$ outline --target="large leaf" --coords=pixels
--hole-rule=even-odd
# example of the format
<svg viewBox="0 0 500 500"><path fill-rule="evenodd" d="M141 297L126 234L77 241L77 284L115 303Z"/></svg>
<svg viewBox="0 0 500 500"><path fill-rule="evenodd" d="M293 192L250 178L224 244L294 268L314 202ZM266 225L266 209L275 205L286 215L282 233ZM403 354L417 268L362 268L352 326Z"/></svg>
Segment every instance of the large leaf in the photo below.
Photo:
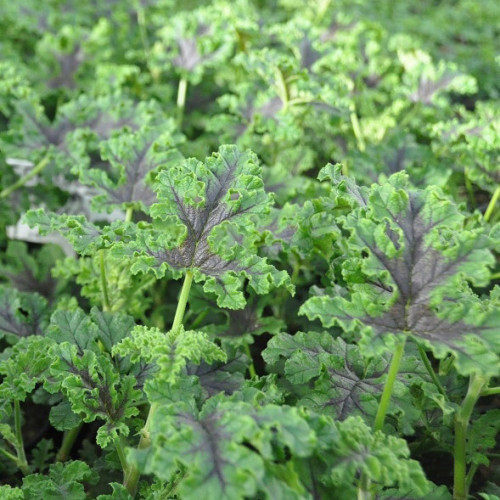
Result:
<svg viewBox="0 0 500 500"><path fill-rule="evenodd" d="M167 480L181 462L188 472L180 483L179 491L183 498L190 499L201 495L207 499L241 499L253 496L263 486L266 466L281 458L282 448L287 446L290 452L298 456L305 456L312 452L315 442L315 436L297 409L272 405L256 408L247 403L228 401L222 395L208 400L201 412L184 402L159 408L152 419L151 432L153 443L152 452L147 458L146 471ZM282 487L286 489L286 478L284 478ZM136 451L132 456L140 456Z"/></svg>
<svg viewBox="0 0 500 500"><path fill-rule="evenodd" d="M477 371L492 375L499 374L499 338L500 312L497 306L498 293L493 294L490 301L482 301L469 290L466 280L478 286L488 283L489 268L494 262L490 249L494 246L482 227L469 228L457 208L435 188L430 187L423 191L410 189L405 174L396 174L383 186L372 186L367 201L345 190L348 181L328 169L326 174L338 181L337 192L349 198L354 210L343 220L343 227L352 233L347 243L350 255L342 266L342 278L349 288L349 296L334 296L326 295L310 298L300 310L311 319L319 318L325 326L342 325L345 329L360 331L362 335L360 345L365 354L370 356L392 348L395 336L410 336L430 347L436 356L442 357L451 352L457 357L456 365L461 373L468 374Z"/></svg>
<svg viewBox="0 0 500 500"><path fill-rule="evenodd" d="M260 169L254 154L250 152L241 152L234 146L221 146L219 152L208 158L203 163L194 159L187 160L178 166L159 173L157 187L159 203L152 205L150 212L152 217L162 221L161 230L139 230L137 239L118 250L129 254L134 252L140 254L132 270L139 271L154 270L157 276L162 276L167 268L171 269L177 277L190 268L195 271L195 281L204 281L204 291L216 293L219 306L235 309L243 307L245 302L241 290L242 278L247 276L250 286L258 293L267 293L271 287L286 284L292 289L286 272L278 271L263 258L258 256L255 242L258 237L259 217L268 213L272 202L272 197L264 192Z"/></svg>

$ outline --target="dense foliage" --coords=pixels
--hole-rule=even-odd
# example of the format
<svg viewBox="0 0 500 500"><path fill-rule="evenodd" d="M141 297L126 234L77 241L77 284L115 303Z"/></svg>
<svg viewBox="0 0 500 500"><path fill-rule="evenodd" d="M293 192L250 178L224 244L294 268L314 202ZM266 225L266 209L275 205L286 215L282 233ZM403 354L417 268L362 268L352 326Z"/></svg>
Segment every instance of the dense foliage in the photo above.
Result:
<svg viewBox="0 0 500 500"><path fill-rule="evenodd" d="M2 499L272 499L451 499L500 500L500 259L500 127L498 46L500 13L497 1L447 0L439 2L251 0L0 1L0 462Z"/></svg>

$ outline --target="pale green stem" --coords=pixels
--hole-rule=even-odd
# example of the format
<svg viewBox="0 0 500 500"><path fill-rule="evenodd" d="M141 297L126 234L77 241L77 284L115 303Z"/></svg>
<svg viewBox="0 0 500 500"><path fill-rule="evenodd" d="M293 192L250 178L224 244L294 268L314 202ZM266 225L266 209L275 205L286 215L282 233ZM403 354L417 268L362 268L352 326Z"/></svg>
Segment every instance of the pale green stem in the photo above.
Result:
<svg viewBox="0 0 500 500"><path fill-rule="evenodd" d="M406 340L406 338L397 344L390 365L383 391L375 419L374 427L374 431L382 431L394 385L404 351ZM375 494L372 490L371 481L365 474L362 474L358 488L357 499L360 500L372 500L375 498Z"/></svg>
<svg viewBox="0 0 500 500"><path fill-rule="evenodd" d="M278 92L283 104L283 110L286 111L289 105L289 101L290 101L288 85L287 85L285 77L283 73L279 67L276 67L275 71L276 77L276 84L278 88Z"/></svg>
<svg viewBox="0 0 500 500"><path fill-rule="evenodd" d="M0 192L0 199L9 196L13 192L23 186L31 179L41 172L49 163L50 159L50 155L48 153L31 171L11 185L6 188Z"/></svg>
<svg viewBox="0 0 500 500"><path fill-rule="evenodd" d="M481 393L481 397L496 395L500 394L500 386L496 386L496 387L487 388L482 391Z"/></svg>
<svg viewBox="0 0 500 500"><path fill-rule="evenodd" d="M101 249L99 253L100 253L100 270L101 284L103 296L103 311L110 311L111 309L107 285L105 259L104 249Z"/></svg>
<svg viewBox="0 0 500 500"><path fill-rule="evenodd" d="M484 219L487 223L488 222L494 210L499 198L500 198L500 186L498 186L495 191L489 203L484 215Z"/></svg>
<svg viewBox="0 0 500 500"><path fill-rule="evenodd" d="M186 272L184 281L178 301L173 323L171 330L174 331L178 330L182 324L183 319L193 279L193 271L188 270ZM144 426L141 432L141 437L137 449L139 450L148 449L151 443L150 429L152 418L158 406L157 403L152 403L150 407L148 415ZM130 495L134 497L136 493L140 473L138 469L135 465L130 465L127 469L127 473L123 483Z"/></svg>
<svg viewBox="0 0 500 500"><path fill-rule="evenodd" d="M454 456L454 473L453 500L467 500L468 493L466 469L467 464L466 455L467 431L470 419L475 405L481 395L483 388L489 383L489 378L474 374L470 377L468 391L459 409L455 415L455 433Z"/></svg>
<svg viewBox="0 0 500 500"><path fill-rule="evenodd" d="M427 371L439 392L442 395L446 397L446 392L440 381L431 364L426 353L424 348L418 344L418 349L422 360Z"/></svg>
<svg viewBox="0 0 500 500"><path fill-rule="evenodd" d="M396 345L396 348L392 358L384 388L375 419L374 430L382 430L389 405L394 385L402 358L403 357L406 338L403 341Z"/></svg>
<svg viewBox="0 0 500 500"><path fill-rule="evenodd" d="M467 471L466 479L467 491L469 490L473 480L474 476L479 468L479 464L475 463L472 463L470 467L468 473Z"/></svg>
<svg viewBox="0 0 500 500"><path fill-rule="evenodd" d="M357 113L356 108L354 103L355 102L351 103L350 118L352 126L353 131L356 138L358 149L363 153L366 149L366 145L364 137Z"/></svg>
<svg viewBox="0 0 500 500"><path fill-rule="evenodd" d="M17 465L18 463L18 458L14 455L8 451L2 448L0 448L0 453L4 455L7 458L11 460Z"/></svg>
<svg viewBox="0 0 500 500"><path fill-rule="evenodd" d="M62 462L66 461L69 457L72 448L83 425L83 422L78 425L70 430L65 432L61 446L56 456L56 462Z"/></svg>
<svg viewBox="0 0 500 500"><path fill-rule="evenodd" d="M253 358L251 352L250 347L246 342L244 345L246 354L250 361L249 370L250 375L252 379L255 379L257 376L255 369L254 363L253 362Z"/></svg>
<svg viewBox="0 0 500 500"><path fill-rule="evenodd" d="M125 449L125 442L123 438L124 437L120 437L115 440L115 448L122 468L123 474L123 484L127 484L128 481L131 474L134 472L135 468L134 466L127 463Z"/></svg>
<svg viewBox="0 0 500 500"><path fill-rule="evenodd" d="M139 32L143 49L146 65L151 75L154 82L158 84L159 77L159 73L151 67L151 52L147 34L147 26L145 14L144 9L141 4L139 0L135 0L135 10L136 10Z"/></svg>
<svg viewBox="0 0 500 500"><path fill-rule="evenodd" d="M126 211L125 220L125 222L131 222L132 220L134 209L133 207L128 207Z"/></svg>
<svg viewBox="0 0 500 500"><path fill-rule="evenodd" d="M178 86L177 99L176 106L177 104L177 123L179 128L182 128L182 124L183 122L186 99L188 83L187 79L184 76L180 78Z"/></svg>
<svg viewBox="0 0 500 500"><path fill-rule="evenodd" d="M498 279L500 278L500 273L496 273L491 275L491 280Z"/></svg>
<svg viewBox="0 0 500 500"><path fill-rule="evenodd" d="M16 446L17 460L18 466L21 471L24 475L29 475L30 471L26 457L24 448L24 444L23 440L21 422L21 414L20 403L18 400L14 400L14 420L16 440Z"/></svg>

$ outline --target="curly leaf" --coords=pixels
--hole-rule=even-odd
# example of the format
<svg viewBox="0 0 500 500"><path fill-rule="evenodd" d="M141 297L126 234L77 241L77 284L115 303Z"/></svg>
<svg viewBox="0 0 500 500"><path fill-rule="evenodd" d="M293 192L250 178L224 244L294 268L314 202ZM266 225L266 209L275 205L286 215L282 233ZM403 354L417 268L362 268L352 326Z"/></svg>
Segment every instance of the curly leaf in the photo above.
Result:
<svg viewBox="0 0 500 500"><path fill-rule="evenodd" d="M107 422L97 432L97 441L100 446L105 447L119 435L124 436L128 435L130 418L138 414L136 402L141 399L141 392L135 389L136 382L134 377L129 375L121 376L108 356L97 350L97 352L86 350L82 352L77 345L64 342L53 346L51 350L56 360L50 368L51 381L44 386L51 392L61 391L71 403L72 411L79 416L86 422L92 422L98 418Z"/></svg>
<svg viewBox="0 0 500 500"><path fill-rule="evenodd" d="M148 184L151 178L151 174L160 167L168 168L183 158L175 147L180 142L180 138L173 135L173 122L167 121L159 128L143 128L136 132L125 132L101 144L101 157L110 163L109 169L91 169L85 168L80 171L80 181L97 187L99 194L92 199L93 209L99 212L106 211L110 212L114 209L132 207L147 209L156 200L156 196Z"/></svg>
<svg viewBox="0 0 500 500"><path fill-rule="evenodd" d="M86 463L79 461L73 461L65 464L59 463L51 465L49 475L35 474L31 474L23 479L22 489L26 498L48 498L56 500L70 499L79 500L85 500L87 496L84 489L83 482L93 480L95 474Z"/></svg>
<svg viewBox="0 0 500 500"><path fill-rule="evenodd" d="M435 355L441 358L451 352L457 357L457 368L464 375L477 371L492 375L498 374L500 346L498 332L500 317L496 295L489 301L482 301L468 289L465 279L477 285L487 284L489 277L489 268L494 262L490 249L495 245L482 228L472 229L465 227L464 218L452 203L445 199L437 189L430 187L422 191L410 189L405 174L394 174L386 185L372 187L365 207L356 193L352 195L341 190L341 196L347 195L355 208L343 221L344 227L352 233L348 241L349 255L342 267L343 278L349 287L350 297L324 295L309 299L300 310L311 319L319 318L325 326L341 325L347 330L360 330L362 335L360 345L365 354L372 355L391 348L394 335L409 335L432 348ZM339 191L346 181L341 178L339 184Z"/></svg>
<svg viewBox="0 0 500 500"><path fill-rule="evenodd" d="M258 488L265 483L264 478L266 465L270 467L281 454L285 446L294 454L301 456L311 453L315 443L315 436L297 409L272 405L256 408L247 403L228 401L221 395L207 401L199 413L194 407L183 402L161 407L153 416L151 430L153 442L152 451L146 462L146 471L153 473L161 479L168 479L181 462L189 472L179 484L179 491L183 498L191 499L201 495L208 499L241 499L254 496ZM245 444L252 443L252 448ZM132 456L138 456L135 451Z"/></svg>
<svg viewBox="0 0 500 500"><path fill-rule="evenodd" d="M198 364L203 360L209 363L215 361L225 361L226 357L225 353L202 332L190 331L185 331L182 326L176 331L171 331L166 334L155 328L150 328L142 326L136 326L132 331L130 336L114 347L112 353L130 357L132 362L143 361L147 363L155 363L159 369L157 377L169 384L175 384L188 361Z"/></svg>
<svg viewBox="0 0 500 500"><path fill-rule="evenodd" d="M194 159L186 160L179 166L160 172L157 178L158 203L152 206L150 212L153 219L159 219L162 230L140 231L136 241L121 247L120 252L139 253L135 271L155 270L157 276L162 276L168 267L176 276L188 269L194 270L195 281L205 281L204 291L216 293L219 306L235 309L243 307L245 302L241 289L243 276L248 278L250 286L259 294L268 293L271 287L285 284L292 290L287 273L283 271L278 271L263 258L258 256L255 243L259 235L258 228L259 218L268 213L273 200L264 190L259 166L255 155L249 151L242 153L234 146L221 146L219 152L208 158L203 163Z"/></svg>

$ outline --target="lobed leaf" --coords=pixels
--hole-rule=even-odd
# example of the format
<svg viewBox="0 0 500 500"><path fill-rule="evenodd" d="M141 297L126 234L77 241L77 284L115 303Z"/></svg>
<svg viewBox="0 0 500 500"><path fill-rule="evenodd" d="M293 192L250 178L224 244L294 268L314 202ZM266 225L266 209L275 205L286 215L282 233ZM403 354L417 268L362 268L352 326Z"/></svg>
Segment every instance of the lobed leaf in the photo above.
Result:
<svg viewBox="0 0 500 500"><path fill-rule="evenodd" d="M498 374L500 345L498 341L499 310L492 305L496 300L482 301L469 290L466 280L476 285L487 284L493 259L490 249L495 245L482 228L472 229L464 227L464 216L435 188L430 187L422 191L410 189L404 174L395 174L384 186L372 186L367 200L345 190L346 180L338 177L338 197L346 194L355 209L343 219L343 227L352 233L347 243L351 257L346 259L341 269L350 291L350 297L317 296L309 299L300 310L311 319L319 318L325 326L342 325L345 329L360 331L362 336L360 344L364 353L370 356L390 348L395 335L408 335L431 347L436 357L442 357L451 352L457 357L456 367L464 375L477 371L492 375ZM352 268L359 270L356 280L350 281Z"/></svg>

